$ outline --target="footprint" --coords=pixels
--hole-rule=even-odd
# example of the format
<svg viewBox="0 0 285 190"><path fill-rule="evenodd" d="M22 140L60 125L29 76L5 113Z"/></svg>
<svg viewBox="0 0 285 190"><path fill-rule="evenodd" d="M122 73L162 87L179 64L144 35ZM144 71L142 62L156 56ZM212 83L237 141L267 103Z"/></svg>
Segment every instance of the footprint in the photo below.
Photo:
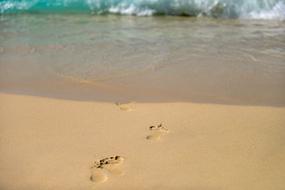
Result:
<svg viewBox="0 0 285 190"><path fill-rule="evenodd" d="M145 138L148 140L160 140L162 136L167 134L168 132L169 134L169 130L166 127L161 124L163 123L158 124L160 125L154 126L150 126L149 129L151 132L152 133Z"/></svg>
<svg viewBox="0 0 285 190"><path fill-rule="evenodd" d="M91 170L91 173L90 180L95 183L103 183L107 181L108 179L108 177L106 173L103 169L99 168L95 168Z"/></svg>
<svg viewBox="0 0 285 190"><path fill-rule="evenodd" d="M103 159L95 161L91 167L91 173L90 180L96 183L101 183L107 181L108 177L107 172L114 175L122 175L124 174L120 166L123 164L124 160L124 158L120 156L114 156L110 157L107 157Z"/></svg>
<svg viewBox="0 0 285 190"><path fill-rule="evenodd" d="M147 136L146 139L149 140L160 140L161 136L161 134L159 133L154 133L152 134Z"/></svg>
<svg viewBox="0 0 285 190"><path fill-rule="evenodd" d="M119 108L120 110L125 111L133 111L133 108L131 106L132 103L123 103L117 102L116 104Z"/></svg>

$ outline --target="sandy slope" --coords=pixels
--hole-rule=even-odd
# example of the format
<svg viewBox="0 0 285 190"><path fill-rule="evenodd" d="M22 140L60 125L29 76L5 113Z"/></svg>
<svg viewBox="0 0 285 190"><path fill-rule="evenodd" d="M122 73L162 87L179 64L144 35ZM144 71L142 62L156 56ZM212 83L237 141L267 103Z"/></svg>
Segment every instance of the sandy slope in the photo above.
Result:
<svg viewBox="0 0 285 190"><path fill-rule="evenodd" d="M115 189L147 189L166 190L170 189L217 190L270 190L278 190L285 189L285 108L238 106L213 105L184 103L134 103L129 105L133 110L121 109L116 105L111 103L89 102L81 102L14 95L0 94L0 190L60 190ZM126 158L121 168L121 175L104 170L108 178L105 183L97 184L89 180L93 169L89 169L94 160L116 155ZM147 127L161 123L171 131L167 134L163 135L160 140L147 140L146 136L152 133Z"/></svg>

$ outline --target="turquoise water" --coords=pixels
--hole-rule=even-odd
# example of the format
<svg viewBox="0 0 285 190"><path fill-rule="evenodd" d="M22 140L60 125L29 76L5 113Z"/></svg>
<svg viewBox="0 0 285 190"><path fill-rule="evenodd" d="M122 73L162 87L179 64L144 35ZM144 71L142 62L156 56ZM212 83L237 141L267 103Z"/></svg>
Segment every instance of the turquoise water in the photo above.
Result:
<svg viewBox="0 0 285 190"><path fill-rule="evenodd" d="M29 13L75 13L102 14L111 14L134 15L140 16L163 15L199 16L221 17L226 18L267 19L285 19L285 0L0 0L0 13L4 14L28 12Z"/></svg>

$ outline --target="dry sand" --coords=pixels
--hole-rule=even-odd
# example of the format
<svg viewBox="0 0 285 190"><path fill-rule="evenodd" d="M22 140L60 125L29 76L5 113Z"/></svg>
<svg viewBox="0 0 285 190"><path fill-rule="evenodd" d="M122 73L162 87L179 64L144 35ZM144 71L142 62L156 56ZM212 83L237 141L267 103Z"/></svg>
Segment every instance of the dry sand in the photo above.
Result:
<svg viewBox="0 0 285 190"><path fill-rule="evenodd" d="M128 105L94 102L83 102L16 95L0 94L0 190L66 190L113 189L126 190L130 189L185 190L285 190L285 108L219 105L184 103L134 103ZM95 160L117 155L124 156L124 163L115 170L106 168L96 171L90 168ZM169 133L149 130L150 125L156 126L162 122L165 128L169 129ZM92 172L95 177L102 177L102 183L97 183L90 179ZM148 137L154 134L154 138Z"/></svg>

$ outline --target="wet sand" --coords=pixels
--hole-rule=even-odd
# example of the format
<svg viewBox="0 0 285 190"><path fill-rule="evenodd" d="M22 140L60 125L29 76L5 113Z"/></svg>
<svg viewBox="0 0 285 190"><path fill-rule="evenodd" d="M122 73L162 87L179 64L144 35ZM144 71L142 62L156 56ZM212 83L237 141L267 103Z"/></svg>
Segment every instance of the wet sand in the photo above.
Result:
<svg viewBox="0 0 285 190"><path fill-rule="evenodd" d="M6 94L1 93L0 98L0 184L0 188L4 190L37 190L60 189L64 190L79 189L85 190L90 189L173 189L182 190L186 189L203 190L243 190L247 189L256 190L283 190L285 186L284 180L285 176L285 140L284 120L285 108L254 106L238 106L207 104L198 104L181 102L173 103L139 103L133 102L129 104L94 102L85 102ZM117 155L122 156L125 161L116 170L112 170L113 161L101 170L93 170L95 161ZM157 128L161 122L167 133ZM100 181L90 180L94 177ZM154 138L148 137L152 134Z"/></svg>
<svg viewBox="0 0 285 190"><path fill-rule="evenodd" d="M0 92L5 93L75 100L108 102L123 101L152 102L186 102L209 103L235 105L272 106L285 107L285 25L283 21L273 20L264 21L258 20L218 19L174 17L149 17L107 16L40 14L36 16L31 13L21 15L3 15L0 20Z"/></svg>

